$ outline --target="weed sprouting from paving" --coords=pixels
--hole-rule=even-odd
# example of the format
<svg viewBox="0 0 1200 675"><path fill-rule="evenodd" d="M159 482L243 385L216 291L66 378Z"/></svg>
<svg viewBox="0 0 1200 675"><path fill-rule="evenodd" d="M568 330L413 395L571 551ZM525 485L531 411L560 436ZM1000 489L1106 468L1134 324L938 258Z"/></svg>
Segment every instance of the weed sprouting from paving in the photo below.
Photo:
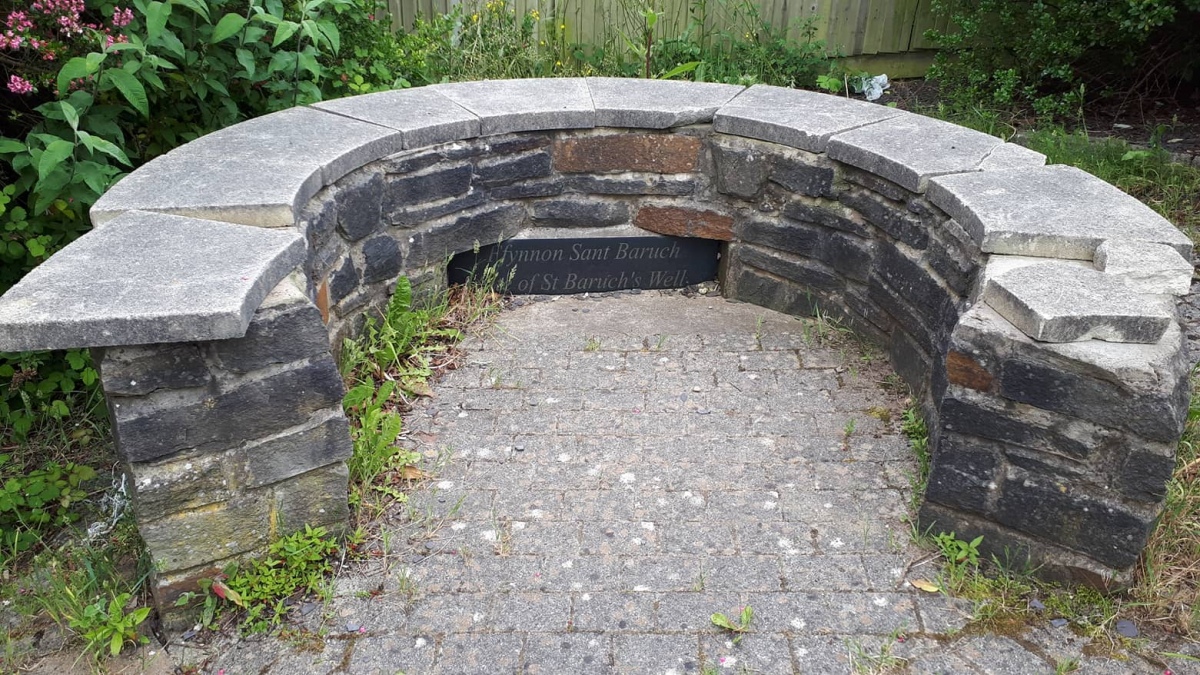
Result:
<svg viewBox="0 0 1200 675"><path fill-rule="evenodd" d="M754 611L750 605L746 605L732 618L723 613L717 612L711 615L710 620L712 624L729 632L733 637L733 645L738 644L746 634L750 632L754 615Z"/></svg>

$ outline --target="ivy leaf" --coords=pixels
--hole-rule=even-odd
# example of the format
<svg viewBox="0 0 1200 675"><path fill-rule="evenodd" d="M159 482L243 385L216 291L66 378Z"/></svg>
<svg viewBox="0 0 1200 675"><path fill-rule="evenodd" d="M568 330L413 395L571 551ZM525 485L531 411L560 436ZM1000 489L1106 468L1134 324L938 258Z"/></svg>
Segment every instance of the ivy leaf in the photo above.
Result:
<svg viewBox="0 0 1200 675"><path fill-rule="evenodd" d="M120 69L109 69L102 75L117 88L131 105L145 117L149 117L148 99L143 84L127 71Z"/></svg>
<svg viewBox="0 0 1200 675"><path fill-rule="evenodd" d="M73 154L75 144L65 140L59 139L50 143L42 153L38 166L38 170L39 180L44 180L53 170L57 168L69 157Z"/></svg>
<svg viewBox="0 0 1200 675"><path fill-rule="evenodd" d="M228 13L220 19L214 30L209 42L215 44L235 35L244 27L247 21L243 16L233 13Z"/></svg>

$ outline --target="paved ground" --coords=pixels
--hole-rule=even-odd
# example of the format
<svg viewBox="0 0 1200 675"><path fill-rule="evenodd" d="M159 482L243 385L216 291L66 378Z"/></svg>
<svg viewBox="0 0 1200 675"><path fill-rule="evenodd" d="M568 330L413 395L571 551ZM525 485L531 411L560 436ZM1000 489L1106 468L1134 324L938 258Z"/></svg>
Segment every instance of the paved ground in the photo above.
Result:
<svg viewBox="0 0 1200 675"><path fill-rule="evenodd" d="M647 292L525 300L484 337L468 341L466 363L435 386L435 395L408 418L409 440L443 463L437 478L413 494L407 512L386 515L390 556L343 574L330 605L302 607L309 628L324 627L326 638L246 640L203 653L174 652L178 661L211 656L207 672L242 673L844 673L849 672L1048 673L1080 657L1083 673L1163 673L1163 664L1082 656L1086 641L1050 625L1011 637L965 633L969 608L942 595L919 592L907 582L937 574L925 551L913 547L905 521L915 463L897 427L903 402L884 366L866 360L853 340L822 340L819 325L714 297ZM754 613L750 632L738 642L711 624L714 611L734 616L747 605Z"/></svg>

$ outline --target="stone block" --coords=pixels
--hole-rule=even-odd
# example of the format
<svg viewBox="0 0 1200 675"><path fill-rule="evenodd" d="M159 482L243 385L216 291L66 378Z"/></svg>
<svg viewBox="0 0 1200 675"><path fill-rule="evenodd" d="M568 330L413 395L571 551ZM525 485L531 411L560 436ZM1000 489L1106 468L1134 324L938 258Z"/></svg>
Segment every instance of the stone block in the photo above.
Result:
<svg viewBox="0 0 1200 675"><path fill-rule="evenodd" d="M95 351L94 360L98 367L102 389L108 396L135 396L147 394L160 389L183 389L207 386L213 379L199 345L194 344L117 347Z"/></svg>
<svg viewBox="0 0 1200 675"><path fill-rule="evenodd" d="M242 494L226 502L220 502L150 521L142 521L139 513L139 530L150 552L152 563L156 569L167 572L191 568L245 553L264 550L270 541L272 501L270 495L259 491Z"/></svg>
<svg viewBox="0 0 1200 675"><path fill-rule="evenodd" d="M590 128L595 126L595 113L590 91L585 80L578 78L553 78L546 79L508 80L463 82L434 85L430 88L474 114L480 119L481 135L494 135L513 132L558 129Z"/></svg>
<svg viewBox="0 0 1200 675"><path fill-rule="evenodd" d="M812 197L834 197L833 181L834 169L829 166L824 166L783 155L773 155L770 160L770 180L793 192Z"/></svg>
<svg viewBox="0 0 1200 675"><path fill-rule="evenodd" d="M526 182L496 187L489 190L489 195L492 200L524 199L533 198L555 196L562 194L567 183L560 177L550 177L552 178L536 179Z"/></svg>
<svg viewBox="0 0 1200 675"><path fill-rule="evenodd" d="M1169 245L1190 261L1192 247L1191 240L1147 206L1113 186L1079 169L1063 165L949 175L931 179L928 194L931 201L962 225L986 253L1092 260L1096 248L1107 239L1132 240Z"/></svg>
<svg viewBox="0 0 1200 675"><path fill-rule="evenodd" d="M999 398L962 389L950 388L943 400L939 412L941 425L944 430L986 439L1076 461L1088 460L1096 449L1106 444L1108 433L1097 425L1044 411L1039 411Z"/></svg>
<svg viewBox="0 0 1200 675"><path fill-rule="evenodd" d="M399 209L385 216L388 223L395 227L408 229L417 227L427 222L439 219L449 215L479 206L488 201L489 192L482 189L472 189L463 196L407 208Z"/></svg>
<svg viewBox="0 0 1200 675"><path fill-rule="evenodd" d="M771 248L803 256L814 257L822 244L822 230L814 226L785 219L754 217L739 220L736 226L737 241Z"/></svg>
<svg viewBox="0 0 1200 675"><path fill-rule="evenodd" d="M873 268L875 246L873 241L833 231L826 231L823 236L817 257L844 277L864 282L868 280Z"/></svg>
<svg viewBox="0 0 1200 675"><path fill-rule="evenodd" d="M337 207L336 198L337 188L327 187L309 202L301 213L297 221L297 228L304 234L310 249L320 247L332 233L337 224Z"/></svg>
<svg viewBox="0 0 1200 675"><path fill-rule="evenodd" d="M241 459L239 478L242 487L253 488L276 483L315 469L348 459L353 449L348 422L340 407L316 413L302 425L245 444L237 451Z"/></svg>
<svg viewBox="0 0 1200 675"><path fill-rule="evenodd" d="M568 137L556 141L553 146L554 169L564 173L585 173L594 174L636 172L667 174L688 173L696 170L702 146L701 140L694 136L669 134L608 134L610 135Z"/></svg>
<svg viewBox="0 0 1200 675"><path fill-rule="evenodd" d="M1071 265L1048 263L1022 266L989 278L983 297L985 302L1031 338L1045 342L1071 342L1095 339L1118 342L1153 343L1159 341L1169 325L1175 321L1173 307L1133 289L1117 278L1098 271Z"/></svg>
<svg viewBox="0 0 1200 675"><path fill-rule="evenodd" d="M871 304L890 317L896 325L916 341L925 353L940 353L940 347L944 339L939 327L930 325L929 321L904 298L893 289L877 274L873 273L868 281L867 288L867 298Z"/></svg>
<svg viewBox="0 0 1200 675"><path fill-rule="evenodd" d="M313 107L398 131L405 149L417 148L480 136L480 123L478 117L455 103L430 86L407 89L393 90L318 102Z"/></svg>
<svg viewBox="0 0 1200 675"><path fill-rule="evenodd" d="M711 122L716 111L745 88L736 85L628 78L588 78L586 81L595 107L596 127L613 127L662 129Z"/></svg>
<svg viewBox="0 0 1200 675"><path fill-rule="evenodd" d="M711 148L716 170L715 183L718 192L746 199L751 199L758 194L767 180L771 168L770 157L758 147L747 144L728 145L714 143Z"/></svg>
<svg viewBox="0 0 1200 675"><path fill-rule="evenodd" d="M407 267L423 267L438 261L444 261L453 254L472 249L476 244L483 245L495 243L514 236L520 231L525 219L525 208L515 204L495 204L484 207L477 211L432 225L426 230L414 234L406 262Z"/></svg>
<svg viewBox="0 0 1200 675"><path fill-rule="evenodd" d="M816 261L789 254L742 244L731 245L731 256L740 263L765 271L793 282L804 288L820 291L838 291L846 285L844 279L833 270Z"/></svg>
<svg viewBox="0 0 1200 675"><path fill-rule="evenodd" d="M382 224L381 211L384 187L383 175L378 172L359 173L350 176L339 184L335 199L336 207L336 223L346 239L353 242L362 239L376 231Z"/></svg>
<svg viewBox="0 0 1200 675"><path fill-rule="evenodd" d="M798 221L807 222L851 233L860 237L870 237L872 233L869 227L862 222L862 218L855 213L837 205L821 204L813 204L795 199L784 204L781 211L784 216Z"/></svg>
<svg viewBox="0 0 1200 675"><path fill-rule="evenodd" d="M112 399L111 413L119 456L129 463L149 461L185 450L195 449L204 452L213 452L237 446L244 441L264 437L303 423L315 412L340 403L345 389L332 358L327 355L263 376L247 376L206 395L153 395L145 397Z"/></svg>
<svg viewBox="0 0 1200 675"><path fill-rule="evenodd" d="M567 177L564 182L565 188L572 192L607 195L655 195L682 196L695 194L698 184L697 179L691 176L668 176L651 174L638 176L605 176L575 175Z"/></svg>
<svg viewBox="0 0 1200 675"><path fill-rule="evenodd" d="M1119 278L1142 293L1163 294L1182 296L1189 294L1194 270L1192 264L1174 248L1161 244L1124 240L1107 240L1097 247L1094 258L1095 267L1111 276Z"/></svg>
<svg viewBox="0 0 1200 675"><path fill-rule="evenodd" d="M138 212L128 214L84 235L32 271L0 298L0 351L20 351L210 340L242 336L254 311L272 289L305 258L303 237L295 231L279 231L159 214Z"/></svg>
<svg viewBox="0 0 1200 675"><path fill-rule="evenodd" d="M925 192L929 178L941 175L979 170L981 164L1004 141L991 135L925 116L906 114L836 134L828 142L827 154L830 158L859 168L893 182L906 189L918 193Z"/></svg>
<svg viewBox="0 0 1200 675"><path fill-rule="evenodd" d="M921 396L927 393L930 387L930 374L933 361L928 352L912 337L902 329L898 328L893 331L887 344L889 360L894 370L911 390Z"/></svg>
<svg viewBox="0 0 1200 675"><path fill-rule="evenodd" d="M735 264L731 269L731 275L734 279L730 297L739 300L795 316L811 316L817 306L816 300L811 293L797 287L784 280L753 269Z"/></svg>
<svg viewBox="0 0 1200 675"><path fill-rule="evenodd" d="M226 502L234 497L238 486L230 478L226 470L232 468L233 461L230 452L209 454L158 462L133 463L128 466L132 483L134 507L140 522L150 522L178 513L186 512L219 502Z"/></svg>
<svg viewBox="0 0 1200 675"><path fill-rule="evenodd" d="M364 266L362 277L362 283L366 284L389 280L398 276L403 268L403 256L398 243L395 238L386 234L375 237L364 242L362 247Z"/></svg>
<svg viewBox="0 0 1200 675"><path fill-rule="evenodd" d="M123 213L136 210L166 213L262 227L291 227L303 206L322 188L362 165L402 149L400 133L393 130L312 108L296 107L244 121L193 140L159 157L117 182L89 210L93 223L99 228ZM200 167L219 167L219 170L196 170Z"/></svg>
<svg viewBox="0 0 1200 675"><path fill-rule="evenodd" d="M909 114L898 110L860 101L802 90L764 85L754 85L741 93L719 109L714 117L714 131L772 142L813 152L825 152L828 141L835 134L879 121Z"/></svg>
<svg viewBox="0 0 1200 675"><path fill-rule="evenodd" d="M928 483L925 499L963 511L986 514L992 496L998 488L1003 476L1004 465L993 450L967 436L951 432L945 432L939 435L938 446L933 449Z"/></svg>
<svg viewBox="0 0 1200 675"><path fill-rule="evenodd" d="M979 167L983 171L992 171L1012 169L1024 167L1043 167L1046 162L1046 157L1042 154L1017 144L1009 142L998 145L984 158Z"/></svg>
<svg viewBox="0 0 1200 675"><path fill-rule="evenodd" d="M726 241L732 240L733 218L725 214L712 210L673 206L646 205L639 208L634 218L634 224L641 229L667 235L696 237Z"/></svg>
<svg viewBox="0 0 1200 675"><path fill-rule="evenodd" d="M947 375L949 383L967 388L985 392L990 390L995 378L994 374L988 366L970 354L951 349L946 355L945 360Z"/></svg>
<svg viewBox="0 0 1200 675"><path fill-rule="evenodd" d="M849 182L867 189L893 201L904 202L911 198L915 194L890 181L865 171L849 166L841 165L838 170L842 178Z"/></svg>
<svg viewBox="0 0 1200 675"><path fill-rule="evenodd" d="M1104 564L1118 569L1127 568L1135 563L1157 519L1157 511L1135 509L1119 503L1101 499L1074 488L1070 482L1034 475L1016 468L1009 468L993 516L1001 524L1082 553Z"/></svg>
<svg viewBox="0 0 1200 675"><path fill-rule="evenodd" d="M1176 462L1174 444L1165 443L1151 444L1135 437L1130 437L1126 446L1122 448L1125 454L1124 460L1112 476L1111 482L1121 495L1129 499L1155 504L1160 504L1167 494L1167 485L1175 471Z"/></svg>
<svg viewBox="0 0 1200 675"><path fill-rule="evenodd" d="M473 176L473 168L469 163L448 166L438 165L426 170L397 176L389 176L383 188L382 203L382 212L390 217L399 210L462 195L470 189Z"/></svg>
<svg viewBox="0 0 1200 675"><path fill-rule="evenodd" d="M533 225L539 227L570 228L596 228L613 226L628 223L630 217L628 205L623 202L586 200L577 197L569 199L558 199L530 203L529 208L529 216Z"/></svg>
<svg viewBox="0 0 1200 675"><path fill-rule="evenodd" d="M345 462L338 462L331 465L316 469L273 485L275 508L278 530L283 533L301 530L307 525L315 527L324 527L336 536L349 524L348 488L349 472Z"/></svg>
<svg viewBox="0 0 1200 675"><path fill-rule="evenodd" d="M948 309L954 306L957 300L950 291L937 282L935 275L918 260L913 260L896 246L880 243L875 248L877 252L875 260L874 271L912 307L918 311L931 328L939 327L947 315Z"/></svg>
<svg viewBox="0 0 1200 675"><path fill-rule="evenodd" d="M1000 363L999 391L1004 397L1046 410L1058 412L1109 427L1124 429L1153 441L1174 442L1181 436L1187 410L1186 388L1168 376L1156 389L1135 388L1120 382L1115 383L1087 372L1073 372L1062 367L1030 359L1013 358Z"/></svg>
<svg viewBox="0 0 1200 675"><path fill-rule="evenodd" d="M506 185L527 180L549 176L551 172L551 156L545 151L536 151L531 153L497 158L480 161L475 167L477 184L487 187Z"/></svg>
<svg viewBox="0 0 1200 675"><path fill-rule="evenodd" d="M361 282L361 276L352 259L346 255L339 268L331 274L328 287L331 302L336 305L346 298L358 288Z"/></svg>
<svg viewBox="0 0 1200 675"><path fill-rule="evenodd" d="M245 373L277 364L293 362L329 353L328 337L318 309L290 280L285 280L272 293L264 307L259 309L243 337L212 342L213 355L223 368L236 373Z"/></svg>
<svg viewBox="0 0 1200 675"><path fill-rule="evenodd" d="M929 236L926 228L920 220L911 216L902 205L885 202L866 191L843 191L838 198L842 203L858 212L869 222L893 237L917 249L927 248Z"/></svg>
<svg viewBox="0 0 1200 675"><path fill-rule="evenodd" d="M954 292L961 296L967 296L973 287L980 269L979 263L983 258L977 247L953 220L947 220L933 230L927 249L926 260L929 265Z"/></svg>

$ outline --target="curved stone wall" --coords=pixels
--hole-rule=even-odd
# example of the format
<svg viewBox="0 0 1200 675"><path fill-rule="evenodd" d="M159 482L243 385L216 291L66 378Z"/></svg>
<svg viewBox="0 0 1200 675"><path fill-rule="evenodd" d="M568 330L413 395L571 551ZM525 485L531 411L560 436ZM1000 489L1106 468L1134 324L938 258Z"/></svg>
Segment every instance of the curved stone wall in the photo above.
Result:
<svg viewBox="0 0 1200 675"><path fill-rule="evenodd" d="M515 237L588 237L640 233L720 240L722 290L727 296L795 314L828 311L887 348L895 368L920 396L931 431L932 469L921 525L985 537L985 547L1001 555L1031 557L1051 573L1100 585L1125 582L1158 515L1186 412L1188 363L1172 296L1186 294L1191 276L1191 241L1142 204L1082 171L1044 164L1043 156L983 134L889 108L798 90L637 80L563 79L462 83L354 97L268 115L199 139L155 160L121 181L93 207L96 230L55 256L0 299L0 349L95 347L121 453L134 477L139 523L156 563L159 606L230 560L260 551L273 536L306 523L336 526L346 520L346 458L350 449L330 345L354 331L364 313L385 303L400 274L430 293L445 284L448 255Z"/></svg>

